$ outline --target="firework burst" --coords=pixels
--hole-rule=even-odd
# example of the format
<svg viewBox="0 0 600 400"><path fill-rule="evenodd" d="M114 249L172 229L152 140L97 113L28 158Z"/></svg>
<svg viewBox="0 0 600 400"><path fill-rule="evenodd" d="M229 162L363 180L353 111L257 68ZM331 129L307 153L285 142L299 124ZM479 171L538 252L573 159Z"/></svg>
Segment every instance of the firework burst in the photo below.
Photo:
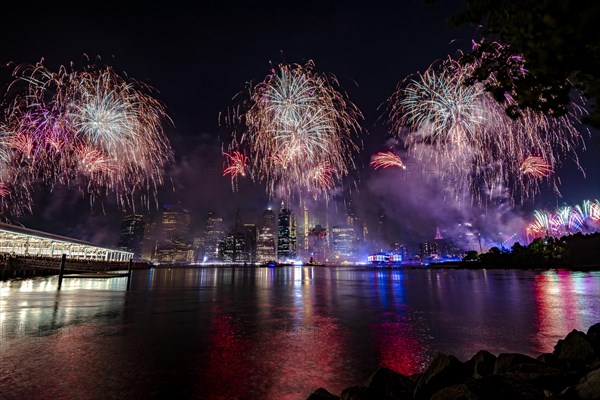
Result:
<svg viewBox="0 0 600 400"><path fill-rule="evenodd" d="M535 210L533 214L533 220L526 228L527 237L530 240L547 236L557 237L577 233L590 233L600 231L600 201L585 200L581 205L572 206L566 206L559 208L553 212L549 212L540 210Z"/></svg>
<svg viewBox="0 0 600 400"><path fill-rule="evenodd" d="M528 174L536 178L543 178L554 172L549 164L541 157L529 156L523 162L519 170L524 174Z"/></svg>
<svg viewBox="0 0 600 400"><path fill-rule="evenodd" d="M223 176L230 175L232 182L232 190L237 192L237 178L246 176L246 171L248 167L248 157L241 152L237 151L233 151L232 153L223 152L227 159L227 166L223 172Z"/></svg>
<svg viewBox="0 0 600 400"><path fill-rule="evenodd" d="M383 168L396 167L400 168L405 169L406 167L398 155L390 151L388 152L379 152L375 154L372 158L370 165L375 169Z"/></svg>
<svg viewBox="0 0 600 400"><path fill-rule="evenodd" d="M328 192L355 168L352 158L353 153L359 149L354 136L361 131L359 124L362 114L350 100L336 88L338 81L331 75L315 72L313 62L304 65L292 64L279 64L262 82L249 87L248 100L228 115L226 123L233 129L232 149L246 148L249 155L249 169L252 176L265 183L269 194L290 198L307 194L315 198L327 197Z"/></svg>
<svg viewBox="0 0 600 400"><path fill-rule="evenodd" d="M586 110L575 104L570 113L560 117L552 117L533 111L523 111L519 119L508 118L504 106L516 105L510 94L505 94L505 104L500 104L489 94L482 83L468 84L472 78L471 74L476 64L464 66L449 57L441 62L432 64L424 73L419 73L407 78L399 84L395 92L388 100L389 121L394 134L403 140L409 155L424 163L435 165L440 173L440 179L452 182L457 198L462 193L471 193L475 202L484 203L495 198L508 188L513 201L527 199L540 191L540 184L545 183L558 194L558 180L552 173L566 154L577 161L576 149L584 146L583 138L575 127L575 123ZM526 69L520 69L522 74L526 74Z"/></svg>
<svg viewBox="0 0 600 400"><path fill-rule="evenodd" d="M114 193L120 206L124 208L134 207L138 194L147 206L148 195L156 195L157 187L163 183L164 166L172 160L172 152L162 124L169 120L164 106L154 97L152 88L115 72L110 66L87 65L81 70L61 66L56 73L49 70L40 62L34 65L18 66L13 73L15 78L7 92L4 125L6 131L1 145L6 155L6 162L26 182L40 182L51 186L59 184L78 186L82 192L90 194L92 199Z"/></svg>

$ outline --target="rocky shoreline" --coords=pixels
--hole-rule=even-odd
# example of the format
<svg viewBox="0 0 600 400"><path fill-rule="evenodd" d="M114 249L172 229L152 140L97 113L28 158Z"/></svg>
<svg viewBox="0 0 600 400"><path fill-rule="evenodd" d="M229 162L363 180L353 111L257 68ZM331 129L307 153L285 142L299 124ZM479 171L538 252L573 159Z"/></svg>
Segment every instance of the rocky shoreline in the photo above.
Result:
<svg viewBox="0 0 600 400"><path fill-rule="evenodd" d="M344 389L339 396L329 392L324 388L320 388L308 396L307 400L470 400L542 400L600 400L600 322L591 326L586 333L581 331L573 330L565 338L558 341L552 353L546 353L534 358L520 353L502 353L497 356L482 349L468 361L462 362L453 356L440 353L435 354L427 369L421 373L409 376L402 375L386 368L381 368L376 371L362 383Z"/></svg>

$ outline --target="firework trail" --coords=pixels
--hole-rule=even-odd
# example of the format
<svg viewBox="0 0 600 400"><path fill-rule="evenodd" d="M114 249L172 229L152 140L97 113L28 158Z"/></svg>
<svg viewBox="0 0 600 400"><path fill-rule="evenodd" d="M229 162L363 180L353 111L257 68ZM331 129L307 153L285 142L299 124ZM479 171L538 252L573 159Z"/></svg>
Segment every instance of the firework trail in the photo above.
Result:
<svg viewBox="0 0 600 400"><path fill-rule="evenodd" d="M23 182L40 182L51 187L58 184L78 187L82 193L89 194L91 200L114 193L121 208L134 208L138 197L147 205L149 196L156 196L156 191L163 182L164 167L172 160L172 151L163 129L164 122L169 121L164 105L153 97L153 88L116 72L109 66L86 65L82 70L61 66L56 73L48 70L41 60L38 64L17 66L13 73L14 78L5 95L4 130L1 144L4 163L12 168L14 181L17 174Z"/></svg>
<svg viewBox="0 0 600 400"><path fill-rule="evenodd" d="M576 149L584 146L582 137L575 127L576 122L586 110L575 104L569 114L559 117L550 117L538 112L524 110L520 118L512 119L506 113L505 106L517 106L509 93L505 94L505 105L499 104L490 94L482 83L468 84L473 79L471 75L478 62L464 66L449 57L441 62L432 64L424 73L418 73L400 82L394 94L389 98L387 111L392 131L397 137L402 138L409 154L422 162L435 165L440 173L440 179L454 183L457 197L463 192L471 193L474 201L484 203L498 196L502 190L508 187L512 201L527 199L540 191L540 186L543 182L558 193L558 180L552 173L561 163L562 157L569 156L577 161ZM527 73L525 69L518 69L522 75ZM515 58L518 62L523 62L522 58Z"/></svg>
<svg viewBox="0 0 600 400"><path fill-rule="evenodd" d="M227 115L226 123L233 131L231 149L246 149L249 156L249 171L251 176L266 184L268 194L288 198L307 195L317 198L327 198L328 192L355 168L352 156L359 148L354 139L360 131L359 121L363 116L353 103L337 89L338 81L331 75L316 72L312 61L304 65L294 64L280 64L272 69L268 76L260 83L248 87L248 98Z"/></svg>
<svg viewBox="0 0 600 400"><path fill-rule="evenodd" d="M372 158L371 165L375 169L393 167L399 167L405 169L406 167L398 155L390 151L388 152L379 152L375 154Z"/></svg>
<svg viewBox="0 0 600 400"><path fill-rule="evenodd" d="M581 205L577 205L573 207L569 206L562 207L553 212L549 212L540 210L535 210L533 216L533 220L526 228L527 238L530 240L547 236L559 237L576 233L590 233L600 231L600 201L585 200Z"/></svg>

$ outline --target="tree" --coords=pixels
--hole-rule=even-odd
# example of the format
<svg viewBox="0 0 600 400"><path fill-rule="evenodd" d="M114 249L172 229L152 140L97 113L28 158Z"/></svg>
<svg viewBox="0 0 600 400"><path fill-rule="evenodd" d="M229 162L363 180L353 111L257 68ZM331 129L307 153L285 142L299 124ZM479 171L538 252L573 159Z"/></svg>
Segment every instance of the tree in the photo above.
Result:
<svg viewBox="0 0 600 400"><path fill-rule="evenodd" d="M465 255L462 259L462 261L477 261L479 260L477 251L470 250L472 251L467 251Z"/></svg>
<svg viewBox="0 0 600 400"><path fill-rule="evenodd" d="M600 38L598 27L600 19L600 1L594 0L465 0L466 9L449 19L452 26L460 26L468 24L482 25L483 42L470 53L465 55L463 61L467 62L475 58L481 60L481 64L475 72L474 80L485 82L487 87L497 100L503 102L505 93L511 94L519 107L507 107L507 113L514 118L519 117L519 111L528 108L552 115L564 115L572 102L572 89L577 87L590 102L591 113L582 121L596 127L600 127L600 107L596 106L600 96ZM520 56L528 73L524 76L516 76ZM497 41L507 45L499 50L493 43ZM492 73L497 78L493 81L487 80Z"/></svg>

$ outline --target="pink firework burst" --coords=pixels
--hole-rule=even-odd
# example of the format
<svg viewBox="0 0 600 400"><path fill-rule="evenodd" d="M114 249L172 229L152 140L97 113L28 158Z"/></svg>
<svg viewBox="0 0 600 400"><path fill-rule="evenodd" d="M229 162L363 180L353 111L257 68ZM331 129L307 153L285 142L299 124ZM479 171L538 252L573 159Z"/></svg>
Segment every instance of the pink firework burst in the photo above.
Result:
<svg viewBox="0 0 600 400"><path fill-rule="evenodd" d="M533 156L528 156L523 162L520 168L521 172L526 175L530 175L536 178L543 178L554 172L551 166L541 157Z"/></svg>
<svg viewBox="0 0 600 400"><path fill-rule="evenodd" d="M238 176L245 176L248 161L248 157L239 151L234 151L230 154L225 152L223 154L227 157L228 161L228 165L223 172L223 176L231 175L232 179Z"/></svg>
<svg viewBox="0 0 600 400"><path fill-rule="evenodd" d="M375 169L393 167L399 167L403 169L406 168L399 156L389 150L388 152L379 152L374 155L370 164Z"/></svg>

